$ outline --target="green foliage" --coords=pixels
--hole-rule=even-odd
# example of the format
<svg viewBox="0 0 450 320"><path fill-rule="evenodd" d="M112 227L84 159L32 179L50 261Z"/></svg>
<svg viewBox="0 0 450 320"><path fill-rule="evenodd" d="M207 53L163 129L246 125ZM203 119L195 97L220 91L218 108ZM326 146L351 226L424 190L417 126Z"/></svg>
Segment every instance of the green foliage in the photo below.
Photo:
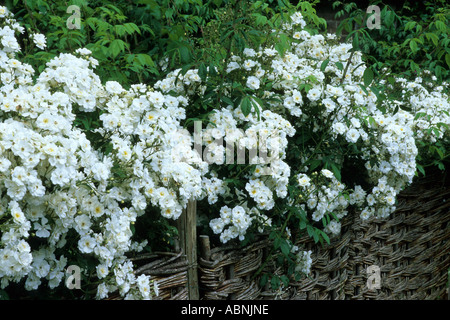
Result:
<svg viewBox="0 0 450 320"><path fill-rule="evenodd" d="M22 38L22 45L23 61L29 63L39 71L43 69L46 62L61 52L72 52L78 48L86 47L93 52L93 57L99 61L98 72L104 81L115 79L126 86L130 84L150 79L152 75L158 74L158 70L148 49L139 39L153 38L155 35L152 29L146 24L137 24L127 17L131 8L127 1L87 1L81 0L68 3L64 1L42 1L14 0L12 4L17 18L26 29L27 34L38 33L45 33L47 40L47 47L45 51L36 50L35 46L27 40L26 33ZM67 13L67 7L72 4L80 7L81 23L80 29L71 29L67 27L67 21L72 13Z"/></svg>
<svg viewBox="0 0 450 320"><path fill-rule="evenodd" d="M29 63L38 70L44 68L45 62L62 52L73 52L75 48L85 47L93 51L93 57L99 61L98 72L104 81L114 79L126 87L134 83L150 83L156 81L158 75L166 69L165 58L169 58L172 62L171 67L180 62L175 57L181 58L182 63L190 62L193 49L193 42L188 40L189 35L199 33L205 19L211 18L209 12L215 5L211 2L205 7L201 1L149 1L143 0L132 2L123 0L117 1L89 1L81 0L68 2L59 0L47 1L11 0L7 4L15 13L17 20L25 27L28 34L37 33L45 33L47 40L47 47L45 51L37 51L34 45L27 40L26 34L22 37L23 61ZM81 29L69 29L66 24L70 16L66 11L69 5L76 5L80 7Z"/></svg>
<svg viewBox="0 0 450 320"><path fill-rule="evenodd" d="M257 46L271 41L279 52L285 52L289 47L289 41L283 34L279 40L271 30L279 27L286 19L286 10L294 8L288 1L209 1L205 2L200 0L178 1L161 0L117 1L90 1L80 0L68 2L60 0L45 1L11 0L6 3L15 13L16 18L27 31L21 38L23 61L32 65L36 70L41 71L47 61L62 52L73 52L75 48L85 47L93 52L93 57L99 61L98 72L104 82L111 79L118 80L125 88L134 83L153 83L166 72L181 67L185 70L203 64L207 66L216 65L232 53L241 51L250 44ZM325 20L318 18L312 5L306 1L298 4L307 20L318 26L325 27ZM66 24L71 14L67 12L68 5L76 5L80 7L81 29L69 29ZM35 33L45 33L47 40L47 48L42 51L37 49L33 43L29 41L27 35Z"/></svg>
<svg viewBox="0 0 450 320"><path fill-rule="evenodd" d="M401 92L395 84L394 77L400 76L412 81L419 77L423 78L423 83L433 84L448 83L450 79L450 30L449 26L450 6L446 1L437 0L421 2L407 1L400 9L395 9L382 1L373 1L369 3L381 7L380 15L381 29L371 29L366 26L367 16L366 8L358 8L355 2L339 1L334 1L333 6L336 11L336 18L343 18L337 30L338 34L344 37L345 41L352 41L353 49L362 52L369 66L364 73L364 90L370 89L378 98L380 102L387 99L394 105ZM431 134L432 130L441 140L432 145L422 142L418 142L419 153L418 158L418 173L425 175L427 167L435 166L442 170L446 167L450 155L449 151L450 143L448 137L440 134L443 124L428 129ZM426 119L428 115L422 114L417 114L416 119ZM399 107L409 111L409 107L403 105ZM444 92L448 92L448 86L443 87ZM377 83L373 83L373 78L377 78ZM398 105L393 113L398 112Z"/></svg>
<svg viewBox="0 0 450 320"><path fill-rule="evenodd" d="M240 55L245 48L257 48L261 46L273 46L281 55L290 48L290 39L274 30L280 30L280 26L287 21L289 14L299 9L313 27L305 28L313 34L325 29L326 21L317 17L315 10L309 2L300 2L296 7L284 1L278 1L278 5L274 5L274 1L245 1L235 0L231 1L224 1L222 6L213 11L214 18L205 24L200 38L191 40L198 45L192 57L188 55L188 50L179 50L179 56L175 55L171 57L171 65L177 65L174 61L185 62L181 67L183 72L187 72L190 68L197 67L201 78L208 81L204 95L198 97L191 105L188 116L198 116L199 112L206 112L230 105L240 105L244 116L251 112L259 112L258 104L262 105L266 102L249 99L251 90L243 82L245 75L235 73L231 74L231 81L233 84L231 96L229 92L230 88L223 87L225 74L230 81L230 73L227 75L226 69L232 55ZM261 86L261 90L270 90L272 83L269 81Z"/></svg>
<svg viewBox="0 0 450 320"><path fill-rule="evenodd" d="M354 48L365 53L368 62L372 67L374 72L382 78L389 73L399 74L410 79L414 78L424 70L430 70L439 82L450 80L450 47L449 28L450 6L446 1L440 0L420 2L414 1L407 1L401 8L396 9L378 0L369 3L381 7L380 15L381 29L370 29L366 26L368 15L365 8L358 7L355 2L339 1L334 1L333 7L336 11L336 18L343 18L337 30L337 34L344 35L346 40L352 40Z"/></svg>

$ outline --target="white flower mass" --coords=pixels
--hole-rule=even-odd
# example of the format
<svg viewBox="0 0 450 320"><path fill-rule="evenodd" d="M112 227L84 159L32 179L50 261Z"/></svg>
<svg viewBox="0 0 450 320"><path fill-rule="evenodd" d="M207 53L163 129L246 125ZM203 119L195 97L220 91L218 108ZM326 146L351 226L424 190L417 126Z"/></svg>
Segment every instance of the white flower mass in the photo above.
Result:
<svg viewBox="0 0 450 320"><path fill-rule="evenodd" d="M127 299L149 299L157 288L148 276L136 277L126 254L145 245L134 241L131 227L150 205L159 209L163 217L177 220L190 199L206 199L211 205L229 194L250 199L225 206L207 223L224 244L234 238L242 240L252 225L267 226L271 224L270 213L278 199L288 197L289 178L295 171L297 187L303 192L303 201L294 205L306 211L312 220L319 221L331 212L335 214L324 230L332 236L340 233L340 219L346 215L350 206L359 207L361 219L389 216L395 209L396 195L411 182L416 171L417 140L436 142L444 133L428 129L437 123L450 124L448 97L438 89L429 90L420 83L397 79L405 91L403 103L411 105L411 112L400 109L397 113L383 113L376 107L376 96L371 92L364 92L358 85L362 80L361 54L356 52L349 67L356 70L340 84L343 73L333 62L349 59L351 44L331 44L333 36L311 35L303 29L305 22L299 12L284 29L293 41L292 50L281 57L273 48L245 49L244 58L232 57L227 73L246 72L245 85L257 95L267 78L273 80L273 90L281 93L280 99L270 100L271 108L261 112L260 118L254 113L244 116L239 106L220 108L209 115L211 139L223 138L250 150L257 143L250 138L257 132L266 132L269 151L278 150L275 158L258 166L254 173L246 176L243 190L230 190L226 182L209 169L209 165L193 147L193 138L182 128L190 98L205 89L196 69L182 75L177 69L153 86L138 84L126 90L118 82L108 81L104 86L94 71L97 64L87 49L79 49L73 54L62 53L49 62L33 82L34 69L15 59L20 48L14 33L23 31L4 7L0 7L0 231L0 287L25 279L25 288L35 290L45 278L53 288L63 282L67 259L64 255L56 256L56 250L69 246L67 236L71 230L77 233L76 249L82 254L94 255L98 262L97 271L99 282L97 298L102 299L117 288ZM302 172L304 159L298 159L298 168L292 168L285 162L289 139L304 125L311 122L312 107L315 111L316 130L327 130L335 139L347 144L359 144L373 188L364 190L360 185L349 187L339 181L332 170L325 169L315 175ZM107 154L95 149L84 133L74 125L77 111L86 112L101 111L102 126L95 133L110 137L112 150ZM298 256L298 269L307 274L311 267L311 252L300 252ZM309 76L318 80L306 94L297 88ZM45 35L35 34L32 41L42 50L46 45ZM42 239L40 248L31 248L28 241L32 236ZM319 66L327 58L331 61L323 72ZM225 154L225 148L214 148L215 156ZM114 179L117 166L123 171L120 179ZM396 106L384 105L389 111ZM370 162L375 155L377 164ZM270 98L275 93L265 92ZM428 117L415 117L424 113Z"/></svg>

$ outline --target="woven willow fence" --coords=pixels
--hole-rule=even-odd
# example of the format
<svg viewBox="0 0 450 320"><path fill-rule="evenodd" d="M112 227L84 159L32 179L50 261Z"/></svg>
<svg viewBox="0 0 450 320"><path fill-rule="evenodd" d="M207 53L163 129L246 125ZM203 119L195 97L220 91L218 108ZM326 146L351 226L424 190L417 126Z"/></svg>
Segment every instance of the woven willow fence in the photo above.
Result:
<svg viewBox="0 0 450 320"><path fill-rule="evenodd" d="M198 245L181 244L182 253L148 257L150 262L144 263L136 272L150 274L158 282L160 290L160 299L196 299L213 300L226 299L235 300L246 299L250 300L267 299L305 299L310 300L335 299L447 299L447 284L450 265L450 188L444 184L444 179L434 176L416 182L399 196L396 212L388 219L362 222L358 215L350 215L342 221L342 234L323 247L316 244L308 237L301 238L297 244L313 251L313 263L311 275L297 282L291 282L289 287L274 291L267 287L263 288L259 287L259 279L252 276L262 266L270 245L267 239L263 239L243 248L228 246L210 248L208 236L200 236ZM184 214L192 216L188 219L182 220L181 226L184 239L197 239L194 227L186 226L186 221L194 222L195 211ZM377 288L368 283L373 276L371 268L378 269L379 281ZM265 268L271 273L282 275L282 270L268 263ZM200 254L197 258L197 246Z"/></svg>

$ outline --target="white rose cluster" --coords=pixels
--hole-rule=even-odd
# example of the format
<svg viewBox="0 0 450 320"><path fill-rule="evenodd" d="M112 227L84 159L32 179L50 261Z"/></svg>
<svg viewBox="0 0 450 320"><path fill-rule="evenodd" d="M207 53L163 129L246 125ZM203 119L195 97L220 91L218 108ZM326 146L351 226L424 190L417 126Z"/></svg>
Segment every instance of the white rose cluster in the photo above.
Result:
<svg viewBox="0 0 450 320"><path fill-rule="evenodd" d="M310 274L312 265L312 259L311 257L312 251L310 250L306 251L299 251L296 255L296 268L295 266L296 271L307 275Z"/></svg>
<svg viewBox="0 0 450 320"><path fill-rule="evenodd" d="M7 9L0 7L5 13L0 25L0 168L0 204L0 276L2 288L26 278L25 287L29 290L37 289L45 278L51 287L59 286L64 277L69 257L61 252L76 251L94 257L98 262L97 271L99 280L98 298L105 298L110 292L118 290L125 298L148 299L155 295L158 286L152 285L149 276L142 275L136 278L131 264L126 257L127 252L142 250L146 243L138 243L133 240L132 226L150 204L160 209L162 216L176 220L189 200L202 196L202 178L208 167L193 149L191 136L179 124L185 116L186 97L174 97L144 85L135 85L127 91L116 81L108 81L104 86L93 70L97 64L87 49L78 49L75 54L62 54L52 60L33 82L34 69L14 58L20 48L15 40L15 31L21 31ZM102 125L91 132L105 140L106 148L99 150L76 125L77 114L99 112ZM42 37L34 36L38 46L43 44Z"/></svg>
<svg viewBox="0 0 450 320"><path fill-rule="evenodd" d="M248 163L257 165L255 171L245 176L247 180L244 190L234 190L239 196L237 202L242 203L242 194L246 194L260 213L252 220L256 225L257 219L267 220L273 210L276 199L287 198L287 188L292 171L298 172L295 179L302 195L300 204L292 199L288 201L305 210L313 221L327 221L324 231L332 235L339 235L341 228L340 222L352 205L360 210L362 219L388 217L395 209L397 194L411 182L416 172L417 139L426 139L431 143L444 136L445 126L440 126L440 133L429 129L441 123L450 124L448 96L442 92L445 85L435 88L427 88L418 81L410 83L401 78L395 78L395 84L403 87L402 103L411 109L403 108L394 111L399 104L388 99L380 104L374 91L362 87L365 66L360 52L351 53L352 45L347 43L338 43L333 35L314 35L303 29L305 23L300 13L292 15L292 23L284 25L284 32L292 38L291 49L281 57L273 47L249 48L245 49L242 56L232 55L226 69L230 77L243 78L242 84L254 94L251 112L245 116L239 105L218 109L210 114L208 127L211 131L203 142L206 147L221 139L251 150L256 147L255 133L265 133L277 137L277 156L264 164L256 157ZM357 184L349 186L338 180L332 171L325 169L320 172L308 173L307 160L311 157L321 160L321 155L314 146L299 158L295 168L283 162L289 149L288 140L303 128L325 135L324 144L339 143L345 148L355 145L365 166L357 169L367 171L369 188ZM210 225L224 243L230 239L229 230L225 226L231 221L228 214L234 211L230 202L216 219L211 220ZM223 164L226 151L220 143L215 145L214 154L220 161L215 164ZM181 84L179 94L190 96L193 86L186 90L182 90ZM270 108L264 109L258 99L265 99ZM198 82L196 94L201 94L204 86ZM233 237L242 237L236 225ZM336 159L338 165L344 165L343 159ZM220 193L225 196L230 196L230 191ZM224 83L224 88L231 88L231 84ZM259 113L254 109L255 105L260 107ZM383 80L381 84L392 86ZM326 59L328 64L321 67ZM263 88L273 88L269 92ZM175 80L163 80L171 83ZM246 205L252 208L247 200Z"/></svg>
<svg viewBox="0 0 450 320"><path fill-rule="evenodd" d="M212 229L215 234L220 234L220 240L224 243L228 242L229 240L238 237L242 241L248 228L251 224L253 218L248 214L246 209L241 206L237 206L232 209L226 206L223 206L220 211L220 218L213 219L209 222Z"/></svg>
<svg viewBox="0 0 450 320"><path fill-rule="evenodd" d="M417 139L427 139L432 142L441 137L429 129L440 122L449 123L449 109L448 96L442 93L443 87L428 89L420 84L420 80L410 84L400 77L394 80L403 87L403 103L411 107L411 111L400 110L393 112L396 106L387 99L382 105L386 112L381 111L375 93L360 86L365 68L361 52L351 53L352 45L347 43L337 43L332 35L313 35L303 29L305 23L301 14L297 13L291 17L292 23L284 25L284 32L293 38L292 49L280 57L274 48L245 49L242 56L232 55L225 71L231 75L235 74L244 75L243 82L255 95L251 112L245 116L239 106L230 106L215 111L209 115L208 133L204 136L204 146L215 146L209 149L217 161L211 163L224 164L226 151L221 140L248 150L256 148L258 134L264 133L267 141L276 136L277 156L264 163L257 158L250 159L249 163L258 164L254 172L248 175L244 190L235 190L236 195L246 194L254 201L258 219L268 221L267 213L274 209L275 197L285 198L292 169L297 171L308 170L304 164L311 154L320 157L313 148L298 161L297 168L290 168L283 160L289 147L286 140L302 128L313 128L313 132L325 132L328 138L345 145L358 145L372 188L366 189L359 185L347 186L336 178L333 172L326 169L309 177L304 171L296 175L303 201L298 206L307 212L313 221L329 219L324 231L332 235L339 235L341 227L340 221L347 213L350 206L355 206L361 210L361 219L367 219L373 216L382 218L388 216L395 210L396 196L405 186L411 183L416 171ZM220 217L210 221L210 226L224 243L235 237L243 238L239 230L248 230L247 222L244 228L236 226L225 228L231 221L230 214L234 211L226 206L220 212ZM194 87L182 77L177 92L188 96L193 93L202 94L204 87L196 77ZM263 110L256 97L262 99L269 98L270 110ZM178 71L170 75L162 83L174 83ZM267 81L271 81L272 91L259 91ZM189 88L183 90L181 83L189 84ZM253 105L261 107L259 116ZM321 65L326 59L328 64L322 70ZM214 202L216 202L218 193L214 193ZM222 190L221 195L230 195ZM417 119L416 114L424 115ZM222 85L229 88L231 84ZM302 88L309 88L304 92Z"/></svg>
<svg viewBox="0 0 450 320"><path fill-rule="evenodd" d="M319 176L315 171L311 178L303 173L298 174L297 177L298 183L304 196L303 203L300 205L303 210L312 212L311 217L313 221L321 221L325 215L331 212L335 214L335 218L340 219L347 215L347 209L349 202L343 193L345 189L345 185L337 180L334 174L330 171L326 169L322 169ZM326 230L332 234L339 234L340 230L340 225L336 220L332 220L327 226Z"/></svg>
<svg viewBox="0 0 450 320"><path fill-rule="evenodd" d="M360 52L355 52L349 62L351 45L344 43L334 44L332 35L312 35L308 32L290 26L286 27L294 39L291 52L287 52L284 57L277 56L270 61L270 68L263 71L267 78L274 81L274 88L284 91L283 103L273 104L273 108L284 108L290 114L298 118L291 123L298 131L300 127L312 126L314 132L327 131L335 141L340 141L344 144L357 144L362 152L361 157L366 160L366 170L373 186L372 190L364 190L358 184L350 189L337 180L316 186L310 186L311 180L304 172L298 176L298 185L302 188L306 187L303 207L308 208L313 220L318 221L327 213L333 213L338 219L332 221L324 230L333 234L338 234L340 229L339 219L346 215L346 208L350 205L355 205L362 209L361 218L366 219L372 216L386 217L395 210L396 196L405 186L411 183L416 171L416 160L417 153L416 140L425 137L431 142L443 136L443 131L435 138L436 132L428 129L439 123L449 124L448 113L449 107L448 96L442 93L444 85L434 89L427 89L420 84L420 80L410 83L401 78L394 80L403 86L403 104L411 107L411 111L400 110L393 112L397 105L390 105L387 99L381 106L388 111L383 113L377 104L377 97L372 91L361 88L362 78L365 68ZM299 92L298 87L304 85L311 86L306 94ZM266 48L255 54L263 59ZM328 63L322 72L321 64L328 59ZM417 120L416 114L425 116ZM344 76L344 71L348 66L348 71ZM346 67L340 68L337 62ZM376 164L370 165L374 159Z"/></svg>

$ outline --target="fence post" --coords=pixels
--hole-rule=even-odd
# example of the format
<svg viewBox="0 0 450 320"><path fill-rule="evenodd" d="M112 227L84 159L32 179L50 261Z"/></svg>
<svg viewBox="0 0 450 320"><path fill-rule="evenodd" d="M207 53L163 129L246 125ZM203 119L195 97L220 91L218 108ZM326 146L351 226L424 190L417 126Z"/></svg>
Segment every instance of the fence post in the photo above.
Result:
<svg viewBox="0 0 450 320"><path fill-rule="evenodd" d="M180 246L186 256L188 263L187 277L188 299L191 300L199 300L199 296L198 275L197 270L198 266L197 261L197 239L196 222L197 218L196 207L196 201L190 200L187 205L187 207L177 221L180 241Z"/></svg>
<svg viewBox="0 0 450 320"><path fill-rule="evenodd" d="M448 270L448 280L447 284L448 282L447 291L447 296L448 294L447 300L449 300L450 302L450 267Z"/></svg>

